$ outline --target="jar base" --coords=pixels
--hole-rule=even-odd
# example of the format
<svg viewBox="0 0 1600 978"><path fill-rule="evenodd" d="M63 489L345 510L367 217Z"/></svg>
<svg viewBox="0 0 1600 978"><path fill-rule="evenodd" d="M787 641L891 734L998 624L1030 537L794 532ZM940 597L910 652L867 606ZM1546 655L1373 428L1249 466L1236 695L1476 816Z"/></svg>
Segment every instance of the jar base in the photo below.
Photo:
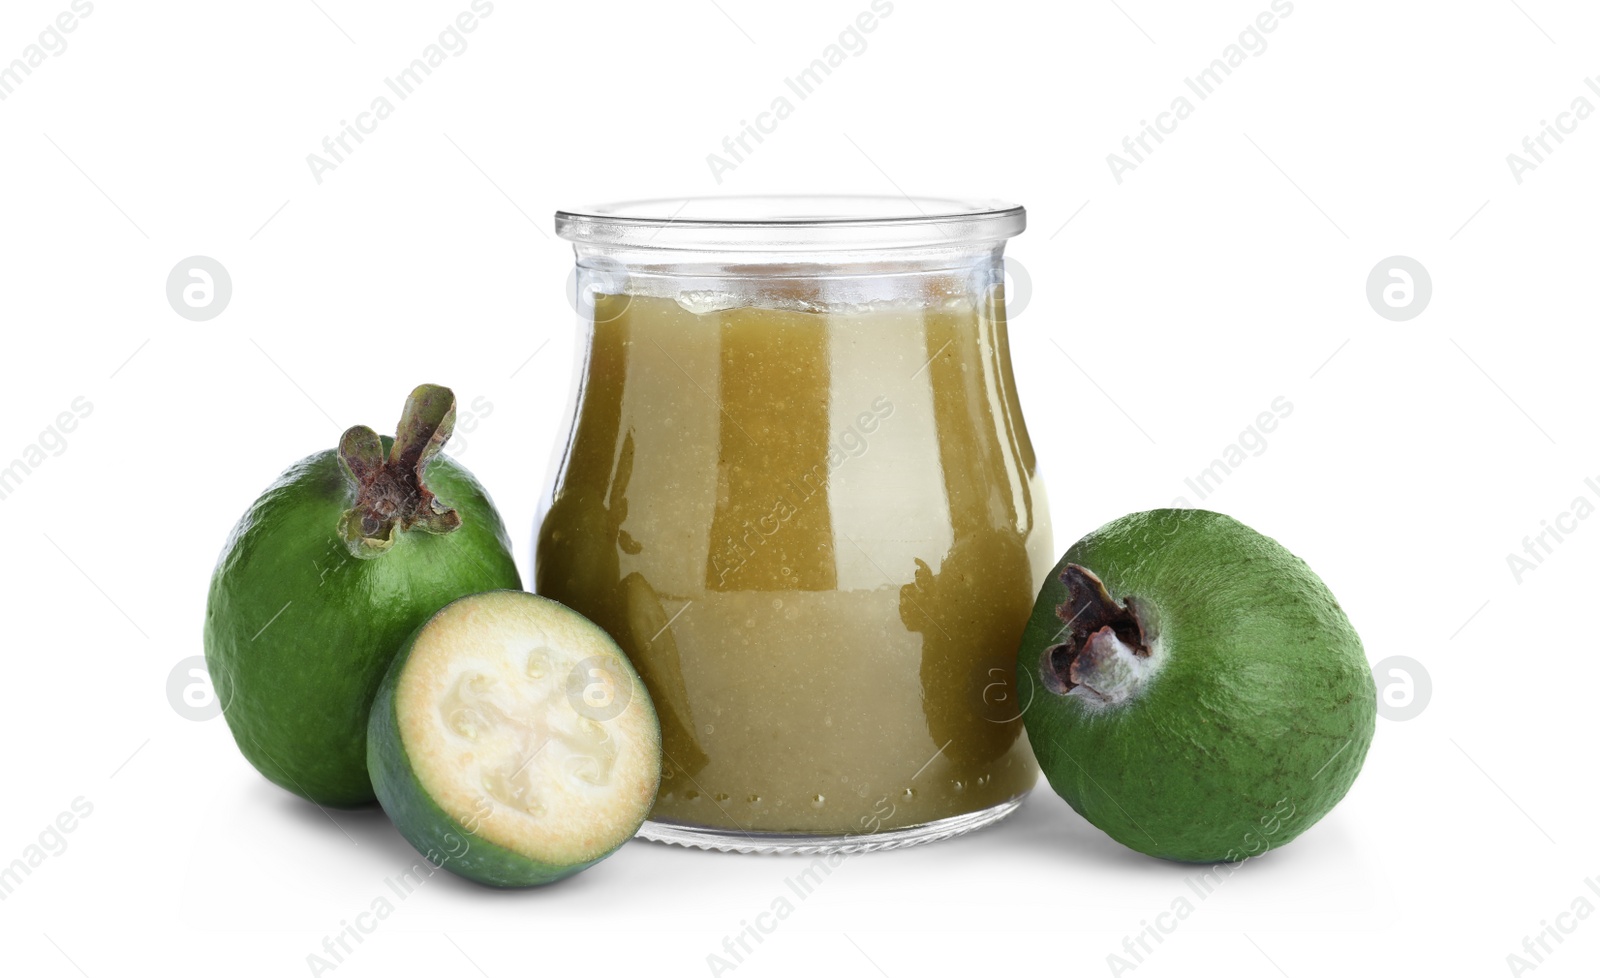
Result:
<svg viewBox="0 0 1600 978"><path fill-rule="evenodd" d="M635 837L655 842L726 852L784 855L850 854L902 848L935 842L963 835L998 822L1014 812L1029 793L1024 792L1006 801L979 811L910 826L866 834L821 835L755 832L710 828L651 820L645 821Z"/></svg>

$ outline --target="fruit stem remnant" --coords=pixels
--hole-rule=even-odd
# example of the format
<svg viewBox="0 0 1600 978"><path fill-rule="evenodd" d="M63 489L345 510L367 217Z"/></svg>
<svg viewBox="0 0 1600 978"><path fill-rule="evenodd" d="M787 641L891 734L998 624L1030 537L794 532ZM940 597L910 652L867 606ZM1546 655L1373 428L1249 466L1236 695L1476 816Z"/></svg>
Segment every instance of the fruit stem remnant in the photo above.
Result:
<svg viewBox="0 0 1600 978"><path fill-rule="evenodd" d="M461 525L459 513L443 505L424 484L423 472L451 435L455 419L455 399L451 389L427 383L414 389L406 401L389 457L384 458L381 438L367 426L354 426L342 434L338 450L339 459L356 492L356 504L342 514L339 532L353 555L362 559L379 556L393 546L397 532L419 528L431 533L449 533Z"/></svg>
<svg viewBox="0 0 1600 978"><path fill-rule="evenodd" d="M1068 599L1056 608L1056 616L1063 621L1068 640L1046 648L1040 666L1045 687L1058 695L1074 695L1105 706L1120 703L1134 694L1156 667L1156 636L1149 624L1149 609L1133 596L1118 605L1094 573L1076 564L1068 564L1059 577L1068 589Z"/></svg>

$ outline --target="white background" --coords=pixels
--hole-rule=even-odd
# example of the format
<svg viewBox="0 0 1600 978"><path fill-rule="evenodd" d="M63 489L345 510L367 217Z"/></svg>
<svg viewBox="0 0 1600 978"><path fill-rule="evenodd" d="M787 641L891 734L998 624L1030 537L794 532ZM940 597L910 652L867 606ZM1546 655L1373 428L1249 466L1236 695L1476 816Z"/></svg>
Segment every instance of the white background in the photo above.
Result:
<svg viewBox="0 0 1600 978"><path fill-rule="evenodd" d="M230 525L279 470L357 423L390 426L407 389L431 380L493 405L458 453L494 493L527 565L534 512L569 389L575 321L562 291L572 254L549 227L556 207L646 196L803 191L982 195L1025 203L1032 227L1010 246L1034 287L1012 326L1019 387L1052 493L1058 548L1110 518L1186 496L1273 534L1322 573L1363 635L1370 661L1409 655L1431 675L1432 699L1414 720L1381 720L1364 773L1338 809L1294 844L1246 865L1130 973L1149 975L1507 974L1524 938L1570 908L1600 864L1592 829L1595 641L1588 631L1600 521L1583 522L1518 581L1506 558L1594 489L1595 223L1600 120L1587 119L1518 184L1505 157L1580 96L1600 69L1600 10L1557 0L1390 3L1297 0L1267 42L1202 103L1183 86L1266 8L1269 0L928 3L899 0L853 56L718 185L705 159L857 18L867 0L497 4L477 32L319 185L306 162L469 2L97 3L67 41L0 103L0 310L5 346L0 466L22 453L80 395L94 410L4 501L5 705L0 711L0 862L10 862L80 796L94 810L0 907L10 974L293 975L415 857L379 812L325 814L261 780L237 753L223 721L191 722L168 705L168 672L198 653L207 578ZM732 973L903 976L1021 970L1090 975L1188 888L1194 870L1121 850L1042 787L1012 821L959 841L848 860ZM634 842L593 871L541 892L492 892L441 873L399 907L334 973L501 975L633 970L689 975L779 895L800 861L718 855ZM214 257L232 272L232 302L207 323L179 318L164 298L168 271L191 254ZM1417 319L1392 323L1367 304L1367 273L1391 254L1415 257L1432 272L1433 300ZM1294 413L1204 502L1184 487L1280 395ZM1105 158L1180 94L1196 102L1192 115L1119 185ZM69 0L8 0L0 14L0 65L22 54ZM1536 973L1591 974L1600 955L1600 919L1561 918L1574 927Z"/></svg>

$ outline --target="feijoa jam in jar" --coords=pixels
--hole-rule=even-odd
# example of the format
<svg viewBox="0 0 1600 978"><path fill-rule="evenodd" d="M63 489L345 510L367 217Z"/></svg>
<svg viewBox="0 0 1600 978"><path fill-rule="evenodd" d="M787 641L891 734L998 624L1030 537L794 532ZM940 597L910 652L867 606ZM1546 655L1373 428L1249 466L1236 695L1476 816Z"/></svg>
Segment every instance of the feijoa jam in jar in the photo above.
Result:
<svg viewBox="0 0 1600 978"><path fill-rule="evenodd" d="M557 232L575 245L582 337L568 433L560 444L536 534L536 590L582 612L615 636L644 679L663 724L664 779L644 837L738 851L821 851L884 848L948 837L1004 817L1034 785L1038 773L1019 718L1030 690L1013 677L1017 642L1053 555L1047 506L1013 381L1005 318L1003 244L1025 226L1022 208L985 202L873 197L775 197L653 201L557 213Z"/></svg>

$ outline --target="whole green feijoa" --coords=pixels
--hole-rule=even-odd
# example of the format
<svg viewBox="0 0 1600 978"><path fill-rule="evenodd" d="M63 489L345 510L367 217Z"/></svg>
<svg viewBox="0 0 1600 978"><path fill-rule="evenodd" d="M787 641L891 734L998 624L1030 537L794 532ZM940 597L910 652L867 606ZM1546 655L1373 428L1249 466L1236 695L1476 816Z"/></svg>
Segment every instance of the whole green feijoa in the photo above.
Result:
<svg viewBox="0 0 1600 978"><path fill-rule="evenodd" d="M1328 588L1306 564L1278 543L1227 516L1202 510L1164 509L1132 514L1101 527L1071 546L1042 589L1020 646L1019 683L1034 679L1036 692L1023 717L1031 744L1049 783L1076 811L1116 840L1140 852L1184 862L1239 861L1291 841L1328 813L1350 788L1365 759L1375 727L1376 691L1360 640Z"/></svg>
<svg viewBox="0 0 1600 978"><path fill-rule="evenodd" d="M409 634L441 607L464 594L522 586L504 527L485 490L462 465L439 453L454 427L455 398L447 387L422 385L409 395L395 439L381 438L363 425L346 430L337 449L322 451L292 465L257 499L233 529L211 580L204 631L207 664L227 721L244 756L269 780L318 804L349 808L376 800L366 765L368 712L386 668Z"/></svg>

